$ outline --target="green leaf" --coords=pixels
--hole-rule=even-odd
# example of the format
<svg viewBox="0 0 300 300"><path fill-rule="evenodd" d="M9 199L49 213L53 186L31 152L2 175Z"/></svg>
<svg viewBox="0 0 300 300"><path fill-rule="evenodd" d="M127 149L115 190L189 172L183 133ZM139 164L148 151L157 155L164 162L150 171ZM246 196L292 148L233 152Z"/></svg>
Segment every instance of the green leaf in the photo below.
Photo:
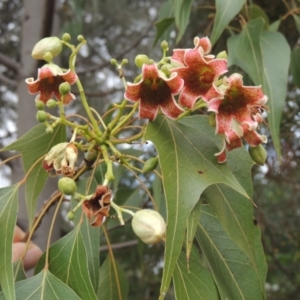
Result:
<svg viewBox="0 0 300 300"><path fill-rule="evenodd" d="M98 292L98 299L113 300L122 300L127 299L128 289L128 283L125 274L123 270L119 265L116 260L112 259L109 254L106 259L101 266L100 271L100 278Z"/></svg>
<svg viewBox="0 0 300 300"><path fill-rule="evenodd" d="M153 45L154 47L157 43L162 37L166 31L170 28L172 24L174 24L175 19L173 18L165 18L155 23L156 30L157 30L155 39L153 43Z"/></svg>
<svg viewBox="0 0 300 300"><path fill-rule="evenodd" d="M176 41L178 43L182 37L185 31L189 21L189 18L193 1L194 0L171 0L172 3L174 8L175 23L177 28L178 28L178 35Z"/></svg>
<svg viewBox="0 0 300 300"><path fill-rule="evenodd" d="M80 226L77 226L76 228L51 246L49 250L49 271L55 276L71 288L83 299L97 299L93 286L91 282L87 265L87 259L86 250L80 230ZM37 273L41 271L45 264L45 253L41 258L34 272Z"/></svg>
<svg viewBox="0 0 300 300"><path fill-rule="evenodd" d="M290 49L287 42L282 34L277 32L262 31L264 24L263 19L259 18L248 23L243 29L242 33L228 39L229 56L228 65L236 64L247 72L256 85L262 85L263 91L268 97L267 103L270 108L270 112L268 118L273 141L277 154L280 158L280 148L279 131L282 109L285 101L287 90L288 71L290 58Z"/></svg>
<svg viewBox="0 0 300 300"><path fill-rule="evenodd" d="M291 54L291 61L290 65L291 73L293 77L293 81L295 85L299 88L300 88L300 47L299 49L298 47L294 49Z"/></svg>
<svg viewBox="0 0 300 300"><path fill-rule="evenodd" d="M253 225L253 206L245 197L223 185L217 184L207 188L203 194L203 197L210 205L222 227L230 237L234 243L242 249L247 256L256 273L256 277L260 280L260 287L262 294L264 294L267 269L262 246L260 240L260 235L258 227ZM248 153L243 147L230 152L228 156L228 164L236 177L249 195L252 195L251 166L253 166L253 162L250 158Z"/></svg>
<svg viewBox="0 0 300 300"><path fill-rule="evenodd" d="M213 279L212 275L202 264L199 259L196 255L192 255L190 259L190 269L187 268L186 264L185 255L181 253L177 262L176 265L173 276L173 281L176 298L177 299L193 300L197 299L210 300L219 300L219 294Z"/></svg>
<svg viewBox="0 0 300 300"><path fill-rule="evenodd" d="M4 295L7 300L15 299L13 266L11 262L12 260L12 245L13 241L14 229L16 223L16 219L18 206L18 185L14 185L7 187L0 189L0 251L0 282Z"/></svg>
<svg viewBox="0 0 300 300"><path fill-rule="evenodd" d="M229 23L238 13L239 12L246 1L244 0L216 0L216 14L213 28L211 36L211 42L213 46L221 35L225 28Z"/></svg>
<svg viewBox="0 0 300 300"><path fill-rule="evenodd" d="M215 144L215 136L214 129L208 125L208 121L207 117L201 116L195 116L183 119L179 122L175 122L159 115L154 122L149 122L146 131L144 138L153 142L157 149L161 169L163 177L163 182L167 204L168 222L165 253L165 263L161 288L161 296L165 294L169 286L172 274L182 246L185 230L187 225L186 221L192 210L198 201L203 191L210 185L216 183L222 183L230 186L246 196L248 196L231 172L226 164L221 165L217 163L215 155L219 150Z"/></svg>
<svg viewBox="0 0 300 300"><path fill-rule="evenodd" d="M80 300L81 298L68 286L61 281L49 272L48 270L44 269L38 274L28 279L20 281L16 283L16 292L17 300L36 300L40 299L47 300L45 299L58 300L65 299ZM6 300L1 292L0 295L0 300ZM87 298L82 298L83 299Z"/></svg>
<svg viewBox="0 0 300 300"><path fill-rule="evenodd" d="M47 172L42 167L42 163L41 159L51 148L53 146L61 142L65 142L66 138L65 125L58 125L54 130L52 134L45 133L45 124L40 124L33 128L19 139L13 143L1 149L0 151L16 150L21 152L24 166L26 172L30 172L26 180L26 186L25 193L29 222L31 227L35 214L37 199L43 188L48 177Z"/></svg>
<svg viewBox="0 0 300 300"><path fill-rule="evenodd" d="M214 213L210 205L203 205L200 221L196 235L199 244L207 260L209 267L212 272L218 289L222 299L256 299L258 300L265 299L265 291L261 289L261 279L258 275L260 271L257 266L253 265L250 259L242 248L239 247L223 229L217 217ZM258 233L255 238L260 240L260 236ZM265 262L264 260L260 262L265 266ZM255 243L254 247L258 245Z"/></svg>
<svg viewBox="0 0 300 300"><path fill-rule="evenodd" d="M269 31L278 31L278 29L281 23L281 19L278 20L269 25Z"/></svg>
<svg viewBox="0 0 300 300"><path fill-rule="evenodd" d="M245 17L250 19L248 20L252 20L261 17L265 22L264 29L268 29L269 25L269 20L267 15L263 9L259 6L254 4L247 6L247 9L243 8L241 12L244 16Z"/></svg>
<svg viewBox="0 0 300 300"><path fill-rule="evenodd" d="M190 256L193 244L193 243L197 228L200 217L201 212L201 208L202 202L200 201L198 201L187 220L186 240L186 259L188 263L188 267L190 263Z"/></svg>
<svg viewBox="0 0 300 300"><path fill-rule="evenodd" d="M279 139L281 117L286 98L288 81L288 73L290 62L290 56L291 50L284 36L278 32L274 32L264 31L261 37L261 46L263 59L264 73L264 80L262 86L269 99L267 103L270 109L270 112L268 116L268 124L271 131L272 139L278 156L281 157L280 152L280 137Z"/></svg>

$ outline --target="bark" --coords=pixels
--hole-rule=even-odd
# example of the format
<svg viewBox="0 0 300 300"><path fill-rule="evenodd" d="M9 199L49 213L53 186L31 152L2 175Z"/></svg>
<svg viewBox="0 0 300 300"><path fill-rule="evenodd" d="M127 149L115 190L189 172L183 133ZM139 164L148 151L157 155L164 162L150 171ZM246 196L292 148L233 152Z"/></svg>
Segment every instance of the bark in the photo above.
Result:
<svg viewBox="0 0 300 300"><path fill-rule="evenodd" d="M29 77L37 78L37 68L43 64L42 60L38 62L31 57L31 52L34 45L42 38L51 35L53 29L53 25L55 5L55 1L39 0L26 0L24 3L24 12L22 26L20 60L20 66L17 81L17 92L19 100L18 105L18 136L21 136L33 127L37 125L36 116L36 111L34 107L34 102L35 96L29 94L24 80ZM41 225L34 236L34 240L44 251L46 246L50 224L52 222L53 208L44 219ZM22 187L19 193L19 202L18 223L23 229L28 229L28 223L24 193L24 187ZM46 199L48 199L52 192L57 188L56 181L52 179L47 182L46 186L39 199L38 211ZM12 182L18 182L24 177L22 162L18 161L13 167L12 176ZM52 240L57 240L60 236L60 229L57 225L53 233Z"/></svg>

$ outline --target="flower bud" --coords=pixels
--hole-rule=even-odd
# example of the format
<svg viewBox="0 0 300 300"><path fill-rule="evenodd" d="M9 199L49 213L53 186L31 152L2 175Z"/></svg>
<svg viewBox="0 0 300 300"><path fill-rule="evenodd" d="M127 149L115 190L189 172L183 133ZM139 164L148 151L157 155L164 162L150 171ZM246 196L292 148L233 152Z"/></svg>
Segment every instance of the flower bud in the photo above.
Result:
<svg viewBox="0 0 300 300"><path fill-rule="evenodd" d="M135 63L138 68L142 68L143 64L147 64L149 63L149 59L147 55L141 54L140 54L136 56L135 59Z"/></svg>
<svg viewBox="0 0 300 300"><path fill-rule="evenodd" d="M70 84L68 82L64 82L60 84L59 87L59 93L62 95L67 95L70 91Z"/></svg>
<svg viewBox="0 0 300 300"><path fill-rule="evenodd" d="M41 110L37 112L36 117L37 121L42 122L40 123L44 123L47 119L47 113L45 111L41 111Z"/></svg>
<svg viewBox="0 0 300 300"><path fill-rule="evenodd" d="M62 40L66 42L70 41L71 39L71 37L69 33L64 33L62 37Z"/></svg>
<svg viewBox="0 0 300 300"><path fill-rule="evenodd" d="M153 210L147 209L142 210L138 211L134 214L132 221L132 228L135 233L144 243L149 244L155 244L164 239L165 238L166 226L165 222L161 215L157 212Z"/></svg>
<svg viewBox="0 0 300 300"><path fill-rule="evenodd" d="M68 177L64 177L60 179L59 179L58 183L58 187L60 191L66 195L74 195L77 189L77 188L76 184L74 180Z"/></svg>
<svg viewBox="0 0 300 300"><path fill-rule="evenodd" d="M77 38L77 39L79 42L83 42L84 41L84 37L82 35L78 35Z"/></svg>
<svg viewBox="0 0 300 300"><path fill-rule="evenodd" d="M57 101L53 99L49 99L46 104L48 106L46 107L53 108L57 107L58 103Z"/></svg>
<svg viewBox="0 0 300 300"><path fill-rule="evenodd" d="M167 40L166 42L165 40L161 42L161 48L166 51L168 51L169 50L169 46L167 42Z"/></svg>
<svg viewBox="0 0 300 300"><path fill-rule="evenodd" d="M264 165L267 157L267 153L264 147L260 144L260 145L255 147L251 146L250 146L248 150L251 157L253 161L257 164L261 166Z"/></svg>
<svg viewBox="0 0 300 300"><path fill-rule="evenodd" d="M218 54L216 58L220 58L227 59L228 57L227 52L225 51L223 51L219 53Z"/></svg>
<svg viewBox="0 0 300 300"><path fill-rule="evenodd" d="M52 127L47 127L45 131L47 134L52 134L54 130L53 129Z"/></svg>
<svg viewBox="0 0 300 300"><path fill-rule="evenodd" d="M39 110L43 110L45 106L43 101L39 100L38 99L35 103L36 108Z"/></svg>
<svg viewBox="0 0 300 300"><path fill-rule="evenodd" d="M215 127L216 125L216 118L215 113L210 113L208 119L209 124L211 127Z"/></svg>
<svg viewBox="0 0 300 300"><path fill-rule="evenodd" d="M73 211L71 211L67 213L67 218L70 222L71 221L75 218L75 215Z"/></svg>
<svg viewBox="0 0 300 300"><path fill-rule="evenodd" d="M142 172L145 173L152 171L157 167L158 162L158 158L156 157L152 158L151 158L146 161L143 167Z"/></svg>
<svg viewBox="0 0 300 300"><path fill-rule="evenodd" d="M60 54L60 53L62 49L62 43L59 38L55 37L46 37L48 38L44 38L37 43L34 47L32 51L32 57L35 58L33 59L44 60L44 55L46 52L50 52L53 58L54 57L55 57Z"/></svg>

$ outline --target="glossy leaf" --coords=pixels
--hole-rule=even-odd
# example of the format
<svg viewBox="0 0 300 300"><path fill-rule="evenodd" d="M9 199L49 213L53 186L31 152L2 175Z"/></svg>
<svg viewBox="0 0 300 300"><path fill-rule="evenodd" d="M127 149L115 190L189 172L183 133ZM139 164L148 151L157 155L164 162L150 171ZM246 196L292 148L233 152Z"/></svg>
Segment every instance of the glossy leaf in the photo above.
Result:
<svg viewBox="0 0 300 300"><path fill-rule="evenodd" d="M207 117L201 116L195 116L184 119L179 122L175 122L159 115L154 122L149 122L146 131L144 138L153 141L157 149L163 180L167 205L168 222L165 253L165 261L164 270L161 288L161 295L164 296L169 286L172 274L182 246L185 230L187 225L186 221L192 210L198 201L200 196L205 189L212 184L217 183L222 183L230 186L246 196L248 196L231 172L226 164L222 165L218 164L215 155L219 150L211 137L215 137L214 129L208 125L208 121Z"/></svg>
<svg viewBox="0 0 300 300"><path fill-rule="evenodd" d="M284 104L287 91L287 87L288 71L290 55L290 49L283 35L277 32L262 31L264 24L263 19L259 18L250 22L245 26L242 33L229 39L228 41L229 55L228 65L236 64L247 72L253 81L255 85L262 85L263 90L268 97L267 105L271 108L268 118L273 142L278 156L280 156L280 150L279 129L282 109Z"/></svg>
<svg viewBox="0 0 300 300"><path fill-rule="evenodd" d="M108 255L106 259L101 266L100 271L100 278L98 292L98 299L113 300L122 300L127 299L128 289L128 283L125 274L123 270L119 265L115 259Z"/></svg>
<svg viewBox="0 0 300 300"><path fill-rule="evenodd" d="M214 24L211 36L211 42L213 46L221 35L225 28L229 23L239 12L246 1L244 0L216 0L216 14L214 22Z"/></svg>
<svg viewBox="0 0 300 300"><path fill-rule="evenodd" d="M47 172L42 167L42 160L40 160L51 148L53 146L61 142L65 142L66 138L65 125L58 125L54 130L52 134L47 134L45 131L45 124L41 124L34 127L19 139L11 144L1 149L0 151L16 150L21 152L25 171L28 172L30 169L30 173L26 179L25 192L29 221L32 224L35 214L37 199L43 188L48 177Z"/></svg>
<svg viewBox="0 0 300 300"><path fill-rule="evenodd" d="M215 284L211 273L204 267L200 261L199 257L196 255L192 255L190 259L190 267L188 270L186 263L185 255L182 252L176 264L173 276L173 281L176 299L181 300L181 299L190 300L200 299L207 300L207 299L214 300L219 300L219 294Z"/></svg>
<svg viewBox="0 0 300 300"><path fill-rule="evenodd" d="M294 49L291 54L291 63L290 65L291 73L293 77L293 81L295 85L299 88L300 88L300 47L299 49L298 47Z"/></svg>
<svg viewBox="0 0 300 300"><path fill-rule="evenodd" d="M61 281L48 271L49 270L44 269L38 274L28 279L20 281L16 283L16 300L49 300L47 299L55 300L67 299L78 300L86 298L81 298L68 286ZM1 292L0 295L0 300L4 300L8 298L5 298Z"/></svg>
<svg viewBox="0 0 300 300"><path fill-rule="evenodd" d="M251 260L242 248L239 247L223 229L217 217L214 213L210 205L203 205L199 224L196 236L198 242L207 260L209 267L212 272L217 286L222 299L255 299L260 300L265 299L265 291L261 289L261 279L258 274L260 273L259 267L252 264ZM260 239L260 235L256 233L255 240ZM265 265L265 260L256 263Z"/></svg>
<svg viewBox="0 0 300 300"><path fill-rule="evenodd" d="M18 206L18 185L13 185L8 187L2 188L0 190L0 252L0 282L2 290L4 295L7 300L15 299L14 282L14 277L12 263L12 245L14 232L14 228L16 223L16 219Z"/></svg>
<svg viewBox="0 0 300 300"><path fill-rule="evenodd" d="M83 299L97 299L92 283L90 279L89 272L87 265L87 257L86 250L80 230L80 226L77 226L75 229L59 240L50 247L49 254L49 271L55 276L71 288ZM35 273L40 272L45 264L45 253L41 258L36 268Z"/></svg>

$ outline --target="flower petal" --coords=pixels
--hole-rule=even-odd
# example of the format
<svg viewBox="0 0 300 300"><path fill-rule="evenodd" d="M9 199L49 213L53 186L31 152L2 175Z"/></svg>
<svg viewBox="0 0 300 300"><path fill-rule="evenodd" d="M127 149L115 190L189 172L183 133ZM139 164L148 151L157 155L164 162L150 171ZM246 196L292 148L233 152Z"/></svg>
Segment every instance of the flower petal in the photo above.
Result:
<svg viewBox="0 0 300 300"><path fill-rule="evenodd" d="M140 100L141 96L140 94L141 88L141 82L133 84L128 82L127 84L127 88L124 94L124 97L128 100L133 101L137 102L136 101Z"/></svg>
<svg viewBox="0 0 300 300"><path fill-rule="evenodd" d="M170 96L170 97L169 101L160 106L164 114L170 118L177 118L184 110L180 108L173 97L174 96Z"/></svg>

